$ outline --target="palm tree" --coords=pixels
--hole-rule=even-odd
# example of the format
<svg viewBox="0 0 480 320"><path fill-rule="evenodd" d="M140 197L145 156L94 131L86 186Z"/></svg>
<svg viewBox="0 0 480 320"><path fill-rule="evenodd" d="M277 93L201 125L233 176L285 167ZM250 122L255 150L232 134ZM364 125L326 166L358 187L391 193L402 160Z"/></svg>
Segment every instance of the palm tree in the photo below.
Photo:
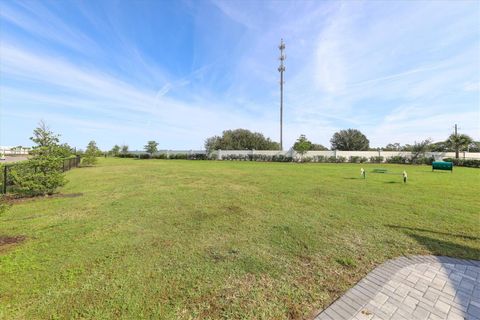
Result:
<svg viewBox="0 0 480 320"><path fill-rule="evenodd" d="M458 160L459 156L459 151L468 147L473 141L473 139L467 135L463 134L458 135L454 134L453 134L449 136L450 137L446 140L446 144L451 148L455 150L455 156Z"/></svg>

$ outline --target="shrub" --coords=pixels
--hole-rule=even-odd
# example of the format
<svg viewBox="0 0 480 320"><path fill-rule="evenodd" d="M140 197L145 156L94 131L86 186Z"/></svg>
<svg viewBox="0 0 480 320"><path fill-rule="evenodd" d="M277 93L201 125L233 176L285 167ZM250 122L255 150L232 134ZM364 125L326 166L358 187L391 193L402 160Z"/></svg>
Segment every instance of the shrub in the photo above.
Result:
<svg viewBox="0 0 480 320"><path fill-rule="evenodd" d="M346 162L347 158L346 160L346 157L340 156L338 156L336 160L336 163L342 163Z"/></svg>
<svg viewBox="0 0 480 320"><path fill-rule="evenodd" d="M327 158L326 161L326 162L331 163L335 163L337 160L338 159L334 156L331 156Z"/></svg>
<svg viewBox="0 0 480 320"><path fill-rule="evenodd" d="M374 156L370 157L370 162L373 163L382 163L384 161L384 157L382 156Z"/></svg>
<svg viewBox="0 0 480 320"><path fill-rule="evenodd" d="M130 153L121 153L123 154L119 154L118 157L123 158L134 158L138 157L134 154Z"/></svg>
<svg viewBox="0 0 480 320"><path fill-rule="evenodd" d="M360 161L361 157L359 156L350 156L349 161L351 163L360 163Z"/></svg>
<svg viewBox="0 0 480 320"><path fill-rule="evenodd" d="M387 163L400 164L404 164L408 163L408 158L401 156L392 156L394 157L387 158L386 161Z"/></svg>
<svg viewBox="0 0 480 320"><path fill-rule="evenodd" d="M82 161L82 165L90 166L91 165L95 165L97 162L97 155L98 157L100 151L96 145L96 142L92 140L93 141L90 141L83 156Z"/></svg>
<svg viewBox="0 0 480 320"><path fill-rule="evenodd" d="M166 159L166 154L164 153L160 153L162 154L157 154L152 156L152 158L157 159Z"/></svg>
<svg viewBox="0 0 480 320"><path fill-rule="evenodd" d="M272 157L272 161L277 162L292 162L293 160L293 158L289 156L281 155L275 155L273 156Z"/></svg>
<svg viewBox="0 0 480 320"><path fill-rule="evenodd" d="M363 163L368 162L368 158L366 157L360 157L360 163Z"/></svg>
<svg viewBox="0 0 480 320"><path fill-rule="evenodd" d="M176 154L170 154L169 157L171 159L187 159L187 154L182 153L178 153Z"/></svg>
<svg viewBox="0 0 480 320"><path fill-rule="evenodd" d="M39 127L34 130L34 137L29 138L37 144L32 151L32 158L24 162L20 162L14 165L10 166L9 171L10 177L10 181L13 185L12 191L18 195L23 196L32 196L49 194L53 194L58 187L63 186L66 182L63 172L63 158L59 156L59 141L58 136L51 131L44 122L40 122Z"/></svg>
<svg viewBox="0 0 480 320"><path fill-rule="evenodd" d="M139 157L139 159L148 159L152 158L150 154L140 154Z"/></svg>
<svg viewBox="0 0 480 320"><path fill-rule="evenodd" d="M314 157L314 162L326 162L326 157L324 156L314 156L313 159Z"/></svg>
<svg viewBox="0 0 480 320"><path fill-rule="evenodd" d="M10 175L10 179L13 185L12 192L22 196L33 196L49 194L48 195L53 194L58 187L63 186L66 182L62 169L63 159L52 157L47 158L43 157L42 159L34 158L30 160L12 165L9 170Z"/></svg>
<svg viewBox="0 0 480 320"><path fill-rule="evenodd" d="M432 157L416 157L418 158L413 158L411 161L412 164L422 164L431 165L434 160L434 158Z"/></svg>
<svg viewBox="0 0 480 320"><path fill-rule="evenodd" d="M188 160L207 160L207 158L208 158L206 154L200 153L196 153L194 154L188 154L187 157Z"/></svg>
<svg viewBox="0 0 480 320"><path fill-rule="evenodd" d="M476 168L480 168L480 160L474 159L458 159L446 158L442 160L444 161L453 162L454 166L460 166Z"/></svg>

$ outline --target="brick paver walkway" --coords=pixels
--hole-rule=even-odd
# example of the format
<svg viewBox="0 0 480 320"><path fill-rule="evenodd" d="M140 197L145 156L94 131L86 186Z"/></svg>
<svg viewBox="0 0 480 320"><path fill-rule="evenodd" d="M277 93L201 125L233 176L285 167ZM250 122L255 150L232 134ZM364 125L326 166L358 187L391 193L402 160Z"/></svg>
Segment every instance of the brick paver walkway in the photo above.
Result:
<svg viewBox="0 0 480 320"><path fill-rule="evenodd" d="M404 320L417 319L459 319L480 320L480 261L456 259L447 257L423 256L413 256L390 260L375 269L315 318L318 320L365 319L400 319Z"/></svg>

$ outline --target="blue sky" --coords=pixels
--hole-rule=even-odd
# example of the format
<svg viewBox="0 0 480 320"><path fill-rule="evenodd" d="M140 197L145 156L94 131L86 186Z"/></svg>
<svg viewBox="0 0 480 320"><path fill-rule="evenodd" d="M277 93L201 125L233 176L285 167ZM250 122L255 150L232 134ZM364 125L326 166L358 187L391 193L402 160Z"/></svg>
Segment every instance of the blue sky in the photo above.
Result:
<svg viewBox="0 0 480 320"><path fill-rule="evenodd" d="M288 148L301 133L311 140L328 146L332 134L339 129L356 128L365 133L373 146L382 146L390 142L410 143L430 137L442 141L452 132L454 123L458 123L461 132L480 139L480 2L476 1L344 1L112 1L67 1L0 1L0 145L30 145L29 137L39 120L43 119L71 145L83 148L93 138L101 148L108 149L115 144L128 144L131 149L141 149L147 140L156 140L165 149L200 149L206 138L227 129L246 128L261 132L275 140L279 139L279 103L278 44L282 36L286 43L286 63L284 145Z"/></svg>

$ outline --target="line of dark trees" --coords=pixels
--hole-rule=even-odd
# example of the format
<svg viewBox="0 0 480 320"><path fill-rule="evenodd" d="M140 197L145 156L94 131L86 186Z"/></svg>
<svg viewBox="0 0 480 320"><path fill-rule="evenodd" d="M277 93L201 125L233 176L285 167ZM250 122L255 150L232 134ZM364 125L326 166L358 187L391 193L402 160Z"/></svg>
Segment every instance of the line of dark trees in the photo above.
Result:
<svg viewBox="0 0 480 320"><path fill-rule="evenodd" d="M252 132L246 129L236 129L234 130L224 130L221 136L214 136L206 139L205 144L205 149L209 151L218 150L243 150L247 149L264 150L279 150L279 143L274 141L260 133L256 132ZM422 151L447 152L456 152L456 158L461 151L480 152L480 142L474 140L466 134L453 134L444 141L433 143L430 138L413 144L402 145L399 143L391 143L380 149L387 151L415 151L421 146ZM360 151L377 150L380 148L371 148L369 140L362 132L356 129L348 129L335 132L330 140L331 150ZM325 146L311 142L303 133L297 140L291 148L301 153L308 151L321 150L329 150Z"/></svg>
<svg viewBox="0 0 480 320"><path fill-rule="evenodd" d="M335 132L330 140L330 150L353 151L369 151L381 149L385 151L405 151L416 152L420 149L423 152L433 151L436 152L456 152L456 159L461 151L480 152L480 142L475 142L472 138L467 135L463 134L449 136L447 140L434 143L428 139L410 144L390 143L382 148L371 148L369 139L360 131L356 129L348 129ZM261 133L252 131L245 129L236 129L234 130L224 130L220 136L217 135L206 139L204 146L207 151L222 150L279 150L280 146L279 143L272 140ZM303 133L296 141L292 147L296 151L302 154L308 151L320 151L329 149L323 145L311 142ZM116 145L107 153L114 156L129 154L129 150L127 145ZM157 152L159 143L151 139L144 147L145 152L151 156Z"/></svg>

